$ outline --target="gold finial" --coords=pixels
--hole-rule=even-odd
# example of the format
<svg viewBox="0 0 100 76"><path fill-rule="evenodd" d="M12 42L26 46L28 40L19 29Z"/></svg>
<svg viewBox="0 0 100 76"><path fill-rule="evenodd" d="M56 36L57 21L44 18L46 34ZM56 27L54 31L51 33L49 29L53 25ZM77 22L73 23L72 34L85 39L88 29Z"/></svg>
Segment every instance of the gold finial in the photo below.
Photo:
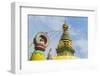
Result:
<svg viewBox="0 0 100 76"><path fill-rule="evenodd" d="M63 25L63 31L66 32L68 30L68 26L65 22Z"/></svg>

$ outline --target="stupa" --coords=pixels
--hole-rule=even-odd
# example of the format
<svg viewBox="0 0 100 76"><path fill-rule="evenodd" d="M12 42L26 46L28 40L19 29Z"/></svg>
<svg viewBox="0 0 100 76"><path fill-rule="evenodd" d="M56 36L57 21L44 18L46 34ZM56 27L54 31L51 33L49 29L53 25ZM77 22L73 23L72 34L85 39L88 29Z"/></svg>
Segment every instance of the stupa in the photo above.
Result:
<svg viewBox="0 0 100 76"><path fill-rule="evenodd" d="M53 58L55 59L72 59L77 57L75 56L74 55L75 51L72 46L72 40L69 34L68 29L69 28L68 24L64 23L62 29L63 29L63 33L59 41L58 45L56 49L57 55L57 56Z"/></svg>

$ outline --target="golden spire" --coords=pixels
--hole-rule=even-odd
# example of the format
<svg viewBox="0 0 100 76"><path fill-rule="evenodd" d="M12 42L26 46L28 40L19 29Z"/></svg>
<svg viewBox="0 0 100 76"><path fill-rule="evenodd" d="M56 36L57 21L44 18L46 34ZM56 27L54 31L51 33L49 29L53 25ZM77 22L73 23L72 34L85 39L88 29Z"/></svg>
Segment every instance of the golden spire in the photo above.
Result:
<svg viewBox="0 0 100 76"><path fill-rule="evenodd" d="M69 55L74 55L74 51L75 52L73 48L72 47L72 41L69 34L68 29L68 24L66 22L64 23L62 29L63 27L63 33L60 40L59 39L59 43L57 49L56 49L58 57L59 55L61 56L64 55L62 56L69 54L67 55L71 54Z"/></svg>
<svg viewBox="0 0 100 76"><path fill-rule="evenodd" d="M63 25L63 31L65 34L68 29L68 26L65 22Z"/></svg>

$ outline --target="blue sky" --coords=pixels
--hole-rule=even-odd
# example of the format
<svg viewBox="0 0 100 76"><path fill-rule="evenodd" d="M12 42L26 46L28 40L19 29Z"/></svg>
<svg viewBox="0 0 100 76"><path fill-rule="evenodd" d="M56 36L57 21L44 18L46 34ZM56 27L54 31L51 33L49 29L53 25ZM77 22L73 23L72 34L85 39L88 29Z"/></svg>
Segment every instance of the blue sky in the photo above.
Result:
<svg viewBox="0 0 100 76"><path fill-rule="evenodd" d="M28 42L29 46L32 42L35 35L39 32L48 32L48 34L47 34L49 38L49 45L46 49L45 54L47 57L47 54L50 48L52 48L52 56L55 56L56 54L56 49L59 42L59 40L62 34L62 26L64 23L65 21L68 24L69 28L69 33L73 42L73 47L75 50L76 51L75 56L77 56L81 58L87 58L88 56L88 17L72 16L39 16L29 15L28 18L28 40L29 44ZM34 50L34 45L31 45L31 47L29 47L28 53L29 51L29 56L30 58L31 54Z"/></svg>

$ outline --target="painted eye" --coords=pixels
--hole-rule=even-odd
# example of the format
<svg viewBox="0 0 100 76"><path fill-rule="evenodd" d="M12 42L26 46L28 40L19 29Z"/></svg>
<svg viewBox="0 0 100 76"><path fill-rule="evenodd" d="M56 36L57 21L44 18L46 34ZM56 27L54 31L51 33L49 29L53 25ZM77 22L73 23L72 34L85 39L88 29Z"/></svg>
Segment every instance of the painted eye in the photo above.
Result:
<svg viewBox="0 0 100 76"><path fill-rule="evenodd" d="M44 39L40 36L39 39L41 41Z"/></svg>
<svg viewBox="0 0 100 76"><path fill-rule="evenodd" d="M43 41L41 38L40 41Z"/></svg>
<svg viewBox="0 0 100 76"><path fill-rule="evenodd" d="M42 41L41 37L39 37L39 41Z"/></svg>

